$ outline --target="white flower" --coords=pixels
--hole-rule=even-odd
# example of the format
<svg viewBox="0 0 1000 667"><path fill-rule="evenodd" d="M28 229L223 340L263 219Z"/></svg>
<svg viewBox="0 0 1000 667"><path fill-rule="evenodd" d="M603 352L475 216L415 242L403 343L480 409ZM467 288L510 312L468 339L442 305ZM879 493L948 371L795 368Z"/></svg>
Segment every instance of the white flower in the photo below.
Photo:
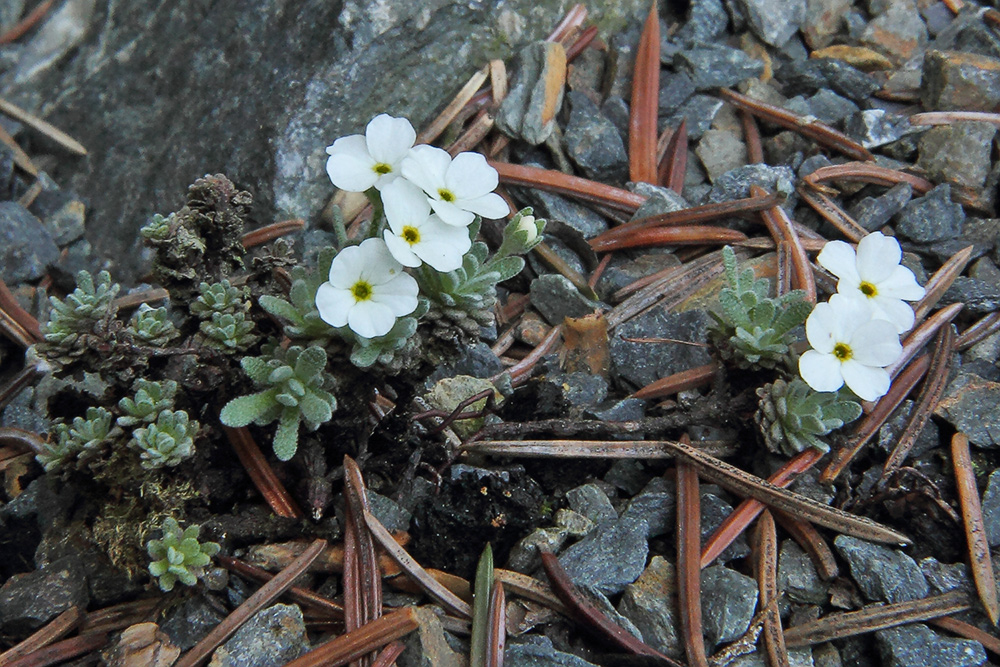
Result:
<svg viewBox="0 0 1000 667"><path fill-rule="evenodd" d="M502 218L509 213L509 208L503 198L493 192L499 181L497 171L488 165L484 156L473 152L462 152L453 159L445 150L422 144L414 148L402 162L401 172L404 177L424 190L435 213L447 224L458 226L467 226L473 222L475 214L492 219Z"/></svg>
<svg viewBox="0 0 1000 667"><path fill-rule="evenodd" d="M394 118L386 114L381 114L369 121L364 135L357 134L338 139L325 150L330 156L327 162L328 175L335 186L345 191L362 192L373 186L380 190L399 176L400 164L413 146L416 136L414 129L406 118Z"/></svg>
<svg viewBox="0 0 1000 667"><path fill-rule="evenodd" d="M529 244L533 242L537 237L537 229L536 218L532 215L523 215L519 221L515 231L521 231L526 233L526 243Z"/></svg>
<svg viewBox="0 0 1000 667"><path fill-rule="evenodd" d="M845 384L863 400L874 400L885 394L890 384L890 376L884 367L897 360L902 351L895 325L885 320L872 318L872 312L866 301L835 293L828 302L818 304L806 320L806 333L808 341L814 349L806 351L799 359L800 375L810 387L819 392L834 392Z"/></svg>
<svg viewBox="0 0 1000 667"><path fill-rule="evenodd" d="M403 271L403 267L392 257L383 241L379 239L367 239L359 245L345 248L336 255L330 267L329 281L320 285L316 295L316 306L322 319L333 327L349 326L352 331L366 339L384 335L392 329L397 318L413 312L417 305L418 286L414 278Z"/></svg>
<svg viewBox="0 0 1000 667"><path fill-rule="evenodd" d="M842 241L834 241L826 244L817 258L818 263L839 278L838 293L867 301L871 307L874 318L889 321L895 325L897 333L902 333L913 327L914 313L912 307L903 301L916 301L924 296L925 290L916 281L914 274L907 268L900 265L902 254L898 241L879 232L865 236L858 244L857 254L849 244Z"/></svg>
<svg viewBox="0 0 1000 667"><path fill-rule="evenodd" d="M431 207L421 190L404 179L398 179L383 189L382 194L385 215L390 229L384 231L384 240L393 257L404 266L416 267L425 262L438 271L447 272L457 269L462 265L462 259L472 246L468 229L444 224L437 215L431 213Z"/></svg>

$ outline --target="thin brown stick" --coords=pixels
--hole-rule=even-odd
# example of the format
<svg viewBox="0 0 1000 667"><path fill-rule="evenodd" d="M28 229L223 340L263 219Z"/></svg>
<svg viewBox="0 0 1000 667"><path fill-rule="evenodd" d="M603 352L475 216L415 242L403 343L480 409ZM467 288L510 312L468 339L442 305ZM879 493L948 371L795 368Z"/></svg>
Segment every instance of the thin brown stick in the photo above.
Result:
<svg viewBox="0 0 1000 667"><path fill-rule="evenodd" d="M87 150L77 141L64 132L38 117L3 99L0 99L0 112L34 129L62 146L71 152L82 156L87 154Z"/></svg>
<svg viewBox="0 0 1000 667"><path fill-rule="evenodd" d="M775 519L782 527L810 557L819 576L826 581L831 581L839 575L839 567L832 551L827 543L815 528L809 523L798 519L783 512L775 511L774 515Z"/></svg>
<svg viewBox="0 0 1000 667"><path fill-rule="evenodd" d="M420 627L414 607L405 607L386 615L351 632L341 635L286 664L285 667L340 667L360 658L405 636Z"/></svg>
<svg viewBox="0 0 1000 667"><path fill-rule="evenodd" d="M482 86L485 82L489 73L489 66L485 66L472 75L442 112L427 125L418 135L415 143L420 144L431 143L437 139Z"/></svg>
<svg viewBox="0 0 1000 667"><path fill-rule="evenodd" d="M24 348L27 348L36 342L29 332L22 327L4 310L0 309L0 334L5 335L8 339Z"/></svg>
<svg viewBox="0 0 1000 667"><path fill-rule="evenodd" d="M62 638L80 626L83 620L83 613L78 606L72 606L44 626L22 641L0 654L0 667L7 667L16 660L41 649Z"/></svg>
<svg viewBox="0 0 1000 667"><path fill-rule="evenodd" d="M42 341L42 336L39 323L34 317L22 308L16 298L2 279L0 279L0 310L5 312L23 329L37 342Z"/></svg>
<svg viewBox="0 0 1000 667"><path fill-rule="evenodd" d="M273 223L246 233L241 238L241 242L244 248L248 249L271 241L282 236L301 230L305 227L305 221L302 219L292 219Z"/></svg>
<svg viewBox="0 0 1000 667"><path fill-rule="evenodd" d="M958 496L970 554L970 565L979 598L991 622L995 626L1000 618L1000 608L988 541L987 541L980 500L978 492L968 438L964 433L958 432L951 438L951 452Z"/></svg>
<svg viewBox="0 0 1000 667"><path fill-rule="evenodd" d="M104 633L90 633L80 635L51 644L8 663L7 667L46 667L67 661L73 658L93 652L105 646L108 642L109 636Z"/></svg>
<svg viewBox="0 0 1000 667"><path fill-rule="evenodd" d="M645 197L625 190L582 178L568 175L558 171L490 160L489 164L497 170L501 183L529 187L577 198L583 201L605 205L612 209L632 214L645 201Z"/></svg>
<svg viewBox="0 0 1000 667"><path fill-rule="evenodd" d="M7 131L0 125L0 142L4 143L11 151L14 164L31 176L37 178L39 171L38 167L34 164L30 157ZM38 189L35 198L42 188L40 183L36 181L31 187ZM27 208L31 204L22 204Z"/></svg>
<svg viewBox="0 0 1000 667"><path fill-rule="evenodd" d="M677 226L673 227L656 227L637 230L628 235L604 241L590 240L589 244L596 253L631 248L673 245L713 245L737 243L746 240L747 236L740 231L721 227L699 226Z"/></svg>
<svg viewBox="0 0 1000 667"><path fill-rule="evenodd" d="M577 3L567 11L566 15L564 16L545 40L549 42L560 42L567 38L571 33L579 28L587 18L588 11L584 3Z"/></svg>
<svg viewBox="0 0 1000 667"><path fill-rule="evenodd" d="M487 637L486 667L502 667L504 660L504 649L506 642L506 601L503 586L500 581L495 581L489 603L489 623Z"/></svg>
<svg viewBox="0 0 1000 667"><path fill-rule="evenodd" d="M635 58L631 96L628 144L630 181L653 184L657 183L656 143L660 61L660 41L659 20L656 0L654 0L644 24Z"/></svg>
<svg viewBox="0 0 1000 667"><path fill-rule="evenodd" d="M322 615L341 621L344 617L343 606L303 587L293 586L286 591L287 598L305 608ZM224 556L215 556L220 565L233 572L259 583L266 583L273 578L273 574L256 566L238 559Z"/></svg>
<svg viewBox="0 0 1000 667"><path fill-rule="evenodd" d="M918 321L924 317L933 308L959 275L961 274L971 257L973 246L970 245L952 256L932 275L925 286L925 295L914 307L915 315Z"/></svg>
<svg viewBox="0 0 1000 667"><path fill-rule="evenodd" d="M695 667L709 667L704 647L702 616L699 559L700 553L700 528L701 518L698 474L694 466L684 460L678 460L676 468L677 572L677 596L680 615L680 629L685 655L689 664Z"/></svg>
<svg viewBox="0 0 1000 667"><path fill-rule="evenodd" d="M597 26L590 26L581 32L581 33L566 50L566 57L567 63L572 63L594 40L598 34L598 30Z"/></svg>
<svg viewBox="0 0 1000 667"><path fill-rule="evenodd" d="M568 611L558 598L554 594L549 586L542 582L529 576L513 571L495 568L494 573L495 580L503 584L506 590L510 589L511 593L546 606L564 615L568 615Z"/></svg>
<svg viewBox="0 0 1000 667"><path fill-rule="evenodd" d="M908 120L913 125L928 125L932 126L952 124L958 122L985 122L1000 126L1000 114L989 112L961 111L941 111L937 112L926 112L909 115Z"/></svg>
<svg viewBox="0 0 1000 667"><path fill-rule="evenodd" d="M824 166L817 169L803 178L805 183L815 188L820 188L825 182L840 180L857 181L890 187L905 182L910 184L914 191L920 194L925 194L934 187L930 181L905 172L876 165L869 162L850 162L844 164Z"/></svg>
<svg viewBox="0 0 1000 667"><path fill-rule="evenodd" d="M790 667L789 657L785 644L780 615L776 606L770 603L778 599L777 572L778 550L775 523L770 511L764 511L758 520L754 550L754 563L759 595L759 606L769 608L763 623L763 630L767 659L770 667Z"/></svg>
<svg viewBox="0 0 1000 667"><path fill-rule="evenodd" d="M824 219L836 228L850 241L856 243L869 233L855 221L847 213L821 192L800 186L796 190L802 199L809 205Z"/></svg>
<svg viewBox="0 0 1000 667"><path fill-rule="evenodd" d="M539 258L555 271L569 280L577 289L582 294L588 298L595 300L599 298L584 276L577 271L545 242L541 242L534 247L534 251Z"/></svg>
<svg viewBox="0 0 1000 667"><path fill-rule="evenodd" d="M740 114L747 154L747 160L748 164L760 164L764 163L764 156L760 131L752 114L745 110L741 110Z"/></svg>
<svg viewBox="0 0 1000 667"><path fill-rule="evenodd" d="M558 324L549 332L539 345L534 348L524 359L504 371L510 375L512 382L520 381L528 375L541 358L551 350L559 340L562 334L563 326ZM490 379L498 379L502 373Z"/></svg>
<svg viewBox="0 0 1000 667"><path fill-rule="evenodd" d="M0 36L0 45L7 44L17 40L31 30L47 13L53 5L54 0L43 0L26 16L20 21Z"/></svg>
<svg viewBox="0 0 1000 667"><path fill-rule="evenodd" d="M947 631L970 640L977 641L996 656L1000 656L1000 641L997 637L986 632L977 627L954 618L950 616L943 616L929 621L929 623Z"/></svg>
<svg viewBox="0 0 1000 667"><path fill-rule="evenodd" d="M965 330L957 339L955 343L955 350L962 351L981 341L997 332L1000 328L1000 312L993 312L983 317Z"/></svg>
<svg viewBox="0 0 1000 667"><path fill-rule="evenodd" d="M680 194L683 189L686 174L688 147L687 119L683 118L670 138L663 158L659 176L659 181L666 187Z"/></svg>
<svg viewBox="0 0 1000 667"><path fill-rule="evenodd" d="M345 485L344 494L346 507L344 592L345 628L348 633L381 616L382 599L381 576L371 535L367 529L362 529L364 522L363 515L368 509L366 492L360 469L351 457L345 455L343 464ZM362 658L361 665L370 664L370 659ZM352 582L352 590L348 590L347 581Z"/></svg>
<svg viewBox="0 0 1000 667"><path fill-rule="evenodd" d="M708 364L670 375L655 381L632 394L633 398L651 399L660 398L688 390L709 385L721 368L717 363L713 362Z"/></svg>
<svg viewBox="0 0 1000 667"><path fill-rule="evenodd" d="M151 620L157 609L161 606L162 598L146 598L115 605L87 613L81 628L81 634L92 634L116 632L135 624Z"/></svg>
<svg viewBox="0 0 1000 667"><path fill-rule="evenodd" d="M781 207L777 205L761 212L762 217L767 221L769 229L772 225L777 229L782 239L789 246L793 270L794 286L806 292L806 298L810 303L815 304L817 299L816 287L811 266L809 259L790 218ZM750 191L753 196L764 196L768 193L759 186L752 185Z"/></svg>
<svg viewBox="0 0 1000 667"><path fill-rule="evenodd" d="M964 304L955 303L941 309L925 320L905 337L902 343L902 351L898 359L885 369L894 380L901 369L906 366L941 329L949 324L964 308Z"/></svg>
<svg viewBox="0 0 1000 667"><path fill-rule="evenodd" d="M301 510L281 483L265 458L246 427L234 428L222 426L230 443L255 486L276 515L286 518L300 518L304 516Z"/></svg>
<svg viewBox="0 0 1000 667"><path fill-rule="evenodd" d="M312 542L308 548L287 567L260 588L179 659L174 667L195 667L202 664L218 646L224 642L255 614L286 591L300 575L304 573L312 562L321 555L327 546L326 540L319 539Z"/></svg>
<svg viewBox="0 0 1000 667"><path fill-rule="evenodd" d="M393 667L395 662L406 649L406 645L400 641L396 640L385 646L379 654L372 667Z"/></svg>

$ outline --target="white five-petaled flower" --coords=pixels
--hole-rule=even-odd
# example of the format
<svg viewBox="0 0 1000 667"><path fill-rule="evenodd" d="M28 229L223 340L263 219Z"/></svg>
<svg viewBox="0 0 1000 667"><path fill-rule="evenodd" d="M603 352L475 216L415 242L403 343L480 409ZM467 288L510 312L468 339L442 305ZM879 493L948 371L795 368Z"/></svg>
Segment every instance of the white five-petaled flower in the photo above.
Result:
<svg viewBox="0 0 1000 667"><path fill-rule="evenodd" d="M467 228L444 224L436 214L432 214L430 205L421 189L403 179L398 179L382 189L382 198L389 229L384 231L384 240L393 257L404 266L416 267L425 262L438 271L447 272L455 270L462 266L462 258L471 247L471 241Z"/></svg>
<svg viewBox="0 0 1000 667"><path fill-rule="evenodd" d="M414 148L402 162L401 173L408 180L423 189L434 212L447 224L458 226L467 226L473 222L475 215L493 219L501 218L509 213L509 207L502 197L493 192L499 181L497 171L489 165L482 154L471 152L460 153L453 159L445 150L427 145L421 145Z"/></svg>
<svg viewBox="0 0 1000 667"><path fill-rule="evenodd" d="M898 240L876 232L864 237L858 244L857 252L848 244L842 241L834 241L826 244L817 258L818 263L839 278L838 293L864 300L872 307L872 317L893 323L898 334L913 328L914 312L911 306L903 302L918 300L924 296L925 290L916 281L914 274L900 263L902 255Z"/></svg>
<svg viewBox="0 0 1000 667"><path fill-rule="evenodd" d="M327 162L328 175L335 186L345 191L362 192L373 186L380 190L399 176L401 163L413 146L416 136L414 129L406 118L394 118L386 114L381 114L369 121L364 135L359 134L347 136L339 139L326 149L330 156Z"/></svg>
<svg viewBox="0 0 1000 667"><path fill-rule="evenodd" d="M813 349L804 352L799 361L799 373L808 385L818 392L834 392L845 384L863 400L872 401L885 394L890 384L890 376L884 368L898 359L902 350L896 328L892 323L882 319L872 319L871 309L866 301L835 293L827 303L818 304L806 320L806 336Z"/></svg>
<svg viewBox="0 0 1000 667"><path fill-rule="evenodd" d="M316 305L322 320L335 327L349 326L352 331L366 339L386 335L393 327L397 318L413 312L417 306L418 285L415 279L403 271L403 267L393 258L382 239L367 239L359 245L345 248L336 255L330 267L329 281L320 285L316 295Z"/></svg>

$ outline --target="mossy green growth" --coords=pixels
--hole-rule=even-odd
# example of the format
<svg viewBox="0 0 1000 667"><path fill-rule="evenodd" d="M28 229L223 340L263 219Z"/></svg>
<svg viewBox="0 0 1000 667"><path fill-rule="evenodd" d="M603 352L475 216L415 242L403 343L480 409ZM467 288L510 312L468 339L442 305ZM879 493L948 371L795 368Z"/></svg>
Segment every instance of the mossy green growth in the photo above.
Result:
<svg viewBox="0 0 1000 667"><path fill-rule="evenodd" d="M718 293L722 314L710 312L717 324L714 332L723 355L732 358L741 368L775 368L789 354L789 346L793 341L792 330L805 321L812 309L802 290L794 290L777 298L769 297L770 286L766 279L755 279L753 269L738 270L736 253L728 246L723 249L723 260L728 286Z"/></svg>
<svg viewBox="0 0 1000 667"><path fill-rule="evenodd" d="M177 465L194 454L194 438L200 426L198 421L190 419L185 411L173 411L168 409L160 412L155 423L134 430L129 445L140 451L140 465L145 469L153 469Z"/></svg>
<svg viewBox="0 0 1000 667"><path fill-rule="evenodd" d="M210 320L214 314L233 314L246 311L249 305L246 299L244 290L233 286L227 279L216 283L201 282L199 286L199 296L190 305L191 312L202 320Z"/></svg>
<svg viewBox="0 0 1000 667"><path fill-rule="evenodd" d="M107 444L122 434L122 430L112 423L112 414L103 407L91 407L87 409L85 417L75 417L71 424L59 423L54 425L54 441L46 443L44 451L36 455L36 459L47 472L59 469L76 459L87 459L97 454Z"/></svg>
<svg viewBox="0 0 1000 667"><path fill-rule="evenodd" d="M84 270L77 274L77 288L63 300L50 296L51 308L48 321L42 326L42 332L46 343L61 347L71 347L81 335L93 333L94 327L99 321L114 314L113 302L120 289L118 284L112 282L110 274L106 271L101 271L96 278Z"/></svg>
<svg viewBox="0 0 1000 667"><path fill-rule="evenodd" d="M158 540L154 539L147 542L147 551L152 561L149 566L149 572L156 579L161 590L167 592L172 590L178 581L187 586L194 586L202 575L214 556L220 551L220 545L213 542L199 542L200 526L192 525L182 531L177 521L171 517L164 520L161 530L163 536Z"/></svg>
<svg viewBox="0 0 1000 667"><path fill-rule="evenodd" d="M141 378L133 383L134 398L125 397L120 400L118 404L119 409L126 414L117 418L118 425L125 427L143 423L155 422L162 411L172 409L174 405L174 400L178 387L177 381L169 380L156 382Z"/></svg>
<svg viewBox="0 0 1000 667"><path fill-rule="evenodd" d="M853 400L845 399L837 392L816 392L803 381L797 377L788 382L779 379L758 389L759 407L755 419L769 449L791 456L810 447L826 452L830 446L819 438L857 419L862 413L862 407Z"/></svg>
<svg viewBox="0 0 1000 667"><path fill-rule="evenodd" d="M212 312L210 321L202 321L200 325L200 331L204 337L203 342L206 346L225 351L243 351L255 343L259 338L252 333L255 326L253 321L247 319L245 313L240 310L233 313Z"/></svg>
<svg viewBox="0 0 1000 667"><path fill-rule="evenodd" d="M153 308L143 303L133 315L126 329L135 340L141 344L159 347L164 346L177 336L179 332L169 318L168 312L165 307Z"/></svg>
<svg viewBox="0 0 1000 667"><path fill-rule="evenodd" d="M275 421L279 422L273 443L274 452L280 460L287 461L294 455L297 449L299 426L303 422L308 430L316 430L321 424L330 420L337 405L335 397L327 390L333 380L326 370L327 352L317 344L309 347L293 346L284 351L278 344L265 345L263 356L242 358L240 365L257 386L266 388L257 393L233 399L224 407L220 415L222 423L231 427L242 427L250 424L265 425Z"/></svg>

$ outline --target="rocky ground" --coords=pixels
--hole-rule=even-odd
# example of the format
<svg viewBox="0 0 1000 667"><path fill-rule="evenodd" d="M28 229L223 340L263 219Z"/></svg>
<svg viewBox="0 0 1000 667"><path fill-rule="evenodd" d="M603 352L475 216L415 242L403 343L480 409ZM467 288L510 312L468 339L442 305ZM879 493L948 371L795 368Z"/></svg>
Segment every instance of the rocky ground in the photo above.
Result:
<svg viewBox="0 0 1000 667"><path fill-rule="evenodd" d="M663 655L685 661L682 617L692 608L677 602L677 487L673 460L452 456L459 440L590 438L632 442L689 437L702 450L763 478L789 459L768 449L754 419L758 388L775 377L774 371L739 369L716 350L708 333L722 280L717 240L696 236L657 247L611 247L592 240L628 220L752 197L752 185L778 194L805 242L882 232L900 239L906 264L929 289L927 356L899 374L892 392L855 426L825 438L834 452L796 479L791 490L899 530L914 541L902 550L822 527L813 539L779 521L775 580L790 665L999 665L997 631L978 604L968 547L949 443L957 432L969 437L988 550L1000 545L1000 378L997 114L1000 103L1000 13L970 3L921 0L701 0L661 7L657 123L666 160L658 184L630 183L629 122L646 2L594 2L587 5L597 38L577 29L564 41L583 45L562 73L551 71L544 40L569 8L569 3L266 2L249 13L227 3L184 1L128 4L64 0L0 45L0 96L33 116L0 115L0 126L22 150L0 143L0 276L26 311L46 322L46 296L69 293L78 270L108 269L138 300L147 299L152 255L137 231L154 215L180 209L187 186L205 173L222 173L253 196L246 229L295 218L292 256L307 267L333 238L325 146L384 110L425 128L478 67L495 58L506 62L512 102L489 107L490 94L475 97L437 142L447 145L486 116L498 126L474 146L503 162L570 174L621 189L602 196L502 172L500 182L514 202L549 220L543 251L532 253L524 273L501 288L497 325L413 382L385 380L367 418L319 432L290 464L268 461L293 498L317 519L274 516L214 423L212 392L233 393L235 378L218 379L190 395L204 399L198 464L182 469L196 492L178 505L230 557L278 572L303 550L305 538L344 544L342 456L359 458L372 512L421 564L471 581L483 545L491 543L498 567L548 582L539 553L549 550L595 608ZM254 592L256 584L219 567L195 587L162 595L141 568L127 574L107 508L127 504L119 497L94 499L93 479L46 473L18 447L13 428L44 436L73 409L17 382L26 343L9 325L0 339L0 396L4 484L0 522L0 640L7 649L73 608L90 613L65 658L76 664L149 664L117 633L144 620L158 623L162 664L193 647ZM764 623L755 563L762 549L752 531L738 537L700 573L704 644L715 665L777 664L753 647ZM508 593L506 665L664 664L624 653L541 602ZM307 601L285 599L258 613L214 652L213 665L284 665L342 627ZM386 606L426 605L397 665L462 665L468 650L467 623L428 612L427 597L386 584ZM817 639L791 630L839 612L934 599L958 590L958 606L903 625L856 620ZM785 270L757 213L715 215L715 224L744 234L740 258L771 279ZM457 420L442 435L415 414L432 406L451 414L462 399L495 385L506 397L483 421ZM700 537L706 543L744 496L707 481L700 486ZM247 261L255 295L277 289L269 276L293 261L264 247ZM327 599L343 600L342 562L329 555L306 586ZM898 176L844 178L811 185L817 169L865 160ZM549 124L536 120L547 99L529 94L536 81L559 81L561 110ZM721 88L794 113L790 124L754 110L757 126ZM12 0L0 7L0 36L30 17L34 3ZM867 445L832 481L822 476L867 427ZM883 464L902 439L912 446L892 479L882 480ZM85 155L32 118L42 117L86 147ZM814 266L820 294L832 291L835 281ZM404 385L418 397L396 414L385 408L408 398ZM259 330L280 329L255 307ZM81 373L73 396L92 391ZM496 242L499 227L486 224L483 236ZM251 430L260 443L270 436L266 427ZM125 622L101 620L105 608Z"/></svg>

